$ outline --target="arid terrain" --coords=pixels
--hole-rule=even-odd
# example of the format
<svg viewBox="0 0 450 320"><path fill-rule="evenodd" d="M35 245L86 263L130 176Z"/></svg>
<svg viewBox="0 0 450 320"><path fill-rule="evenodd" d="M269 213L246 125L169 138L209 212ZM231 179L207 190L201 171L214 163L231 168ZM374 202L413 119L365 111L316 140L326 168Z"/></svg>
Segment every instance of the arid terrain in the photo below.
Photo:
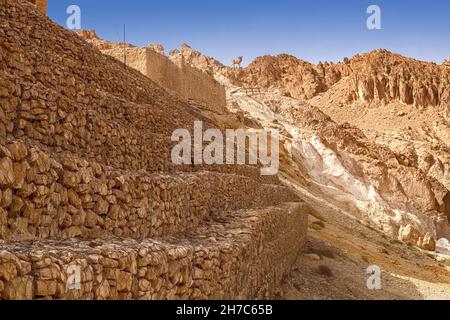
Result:
<svg viewBox="0 0 450 320"><path fill-rule="evenodd" d="M180 50L191 64L212 74L226 86L229 109L245 119L248 125L279 128L285 139L285 155L282 176L315 211L310 218L307 243L283 289L285 299L449 299L450 295L447 242L441 240L436 248L436 240L448 237L448 159L449 151L446 136L448 129L448 100L450 68L448 62L440 65L412 60L382 49L348 59L341 63L313 65L287 55L259 57L247 67L237 69L225 67L210 57L205 57L185 45ZM383 273L382 290L368 290L366 269L371 265L379 266Z"/></svg>
<svg viewBox="0 0 450 320"><path fill-rule="evenodd" d="M27 1L0 0L0 299L314 299L450 299L450 191L450 62L440 64L418 61L381 49L331 63L312 64L286 54L259 57L246 67L230 67L185 45L165 56L163 46L152 44L145 48L103 40L93 31L73 32L60 27ZM275 176L261 176L260 165L176 165L171 161L172 131L183 127L191 131L198 120L208 129L277 129L280 133L280 173ZM381 268L381 288L374 290L367 287L369 266Z"/></svg>

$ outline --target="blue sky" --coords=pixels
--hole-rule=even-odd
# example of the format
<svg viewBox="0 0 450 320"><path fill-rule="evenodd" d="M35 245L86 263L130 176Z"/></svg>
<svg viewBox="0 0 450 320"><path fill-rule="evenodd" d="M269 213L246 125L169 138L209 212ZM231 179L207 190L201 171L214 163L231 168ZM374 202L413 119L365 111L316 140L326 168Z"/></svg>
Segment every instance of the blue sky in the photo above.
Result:
<svg viewBox="0 0 450 320"><path fill-rule="evenodd" d="M95 29L100 36L111 41L121 41L123 25L126 24L128 42L141 46L151 43L162 43L167 50L177 48L182 43L187 43L194 48L227 64L236 56L243 55L247 64L259 55L287 53L311 62L326 61L338 61L355 54L367 52L377 48L384 48L417 59L441 63L445 59L450 59L450 1L446 0L242 0L130 0L124 1L112 0L48 0L48 16L65 27L67 17L66 8L73 3L81 7L81 21L83 29ZM382 29L369 31L366 26L367 7L372 4L380 6L382 13Z"/></svg>

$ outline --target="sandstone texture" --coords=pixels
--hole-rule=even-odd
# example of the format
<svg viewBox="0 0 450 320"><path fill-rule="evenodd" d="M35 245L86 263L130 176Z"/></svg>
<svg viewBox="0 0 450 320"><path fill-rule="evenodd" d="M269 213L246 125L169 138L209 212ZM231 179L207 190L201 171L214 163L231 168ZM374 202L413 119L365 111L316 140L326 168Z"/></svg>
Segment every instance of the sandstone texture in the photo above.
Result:
<svg viewBox="0 0 450 320"><path fill-rule="evenodd" d="M275 176L261 177L258 166L175 166L170 158L172 132L180 127L192 130L194 121L203 120L205 128L226 129L216 116L209 118L195 105L180 94L162 87L138 71L101 52L74 33L59 27L26 1L0 0L0 299L249 299L277 297L280 284L288 273L305 241L309 206ZM223 111L220 104L211 104L208 110L218 116ZM159 56L158 47L151 47L152 53Z"/></svg>
<svg viewBox="0 0 450 320"><path fill-rule="evenodd" d="M437 239L450 237L449 218L448 147L445 140L447 130L446 113L448 106L448 70L445 66L413 60L382 50L378 50L333 64L326 62L315 65L285 54L259 57L246 68L230 68L193 50L185 51L186 61L199 68L211 71L227 88L228 108L250 127L269 127L279 129L283 136L282 167L286 178L306 198L319 198L345 213L363 221L369 221L391 238L428 250L434 250ZM421 121L425 121L428 126L423 128ZM405 127L405 131L399 132L399 127Z"/></svg>

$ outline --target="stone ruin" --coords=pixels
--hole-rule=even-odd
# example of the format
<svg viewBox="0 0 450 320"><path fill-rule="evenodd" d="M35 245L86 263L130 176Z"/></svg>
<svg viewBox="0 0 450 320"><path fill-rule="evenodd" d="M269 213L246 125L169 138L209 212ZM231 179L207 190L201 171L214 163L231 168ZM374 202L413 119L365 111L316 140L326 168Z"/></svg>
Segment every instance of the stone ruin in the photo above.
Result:
<svg viewBox="0 0 450 320"><path fill-rule="evenodd" d="M170 55L169 57L164 55L164 47L158 44L151 44L144 48L136 47L130 44L118 43L114 43L100 39L93 30L82 30L77 32L80 36L98 48L105 54L113 57L130 67L139 71L166 89L173 92L179 96L204 109L218 113L222 113L226 112L226 97L225 88L210 75L205 72L191 66L185 62L183 55Z"/></svg>
<svg viewBox="0 0 450 320"><path fill-rule="evenodd" d="M275 177L262 177L255 166L175 166L170 162L171 134L175 128L188 128L201 117L186 100L169 93L139 72L100 52L73 33L54 24L26 1L0 0L0 208L0 299L251 299L276 297L278 287L290 269L305 241L309 207ZM217 125L201 118L209 128Z"/></svg>

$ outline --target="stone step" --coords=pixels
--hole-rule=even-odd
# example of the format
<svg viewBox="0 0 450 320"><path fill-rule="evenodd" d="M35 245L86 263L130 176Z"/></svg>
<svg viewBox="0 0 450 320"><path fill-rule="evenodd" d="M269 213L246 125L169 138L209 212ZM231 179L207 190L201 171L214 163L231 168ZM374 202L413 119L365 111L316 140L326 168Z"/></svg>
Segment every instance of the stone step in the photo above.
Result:
<svg viewBox="0 0 450 320"><path fill-rule="evenodd" d="M60 154L55 158L35 147L30 147L23 143L8 141L0 144L0 239L23 240L58 238L102 238L111 236L141 238L157 236L166 236L198 226L204 219L215 213L238 209L261 208L285 202L294 201L298 198L290 189L282 185L266 184L245 176L215 172L203 172L168 174L116 170L96 163L73 157L65 157Z"/></svg>
<svg viewBox="0 0 450 320"><path fill-rule="evenodd" d="M46 88L41 83L28 85L22 84L10 84L14 92L20 92L22 96L18 96L16 101L28 92L35 92L35 96L29 93L30 97L22 103L12 104L8 101L4 101L5 109L0 121L5 123L3 131L12 139L21 139L32 145L37 144L42 148L54 152L70 152L76 155L80 155L84 158L123 170L138 170L143 169L153 172L180 171L196 171L200 170L221 171L224 166L188 166L174 166L171 160L171 150L176 144L170 140L173 130L180 128L185 128L191 131L195 118L183 108L171 111L178 113L176 117L167 117L169 111L149 105L141 105L109 97L116 100L111 101L100 98L93 104L88 104L68 99L55 90ZM261 175L257 166L228 166L227 172L231 172L235 167L238 175L245 170L258 172L251 176ZM205 129L213 126L206 118L204 123ZM277 180L272 177L264 177L265 180Z"/></svg>
<svg viewBox="0 0 450 320"><path fill-rule="evenodd" d="M291 267L304 243L307 230L307 218L310 208L304 203L286 203L276 207L236 211L230 214L223 214L193 231L170 239L122 240L68 241L0 242L0 298L5 299L228 299L273 299L282 280L290 271Z"/></svg>
<svg viewBox="0 0 450 320"><path fill-rule="evenodd" d="M260 167L251 165L208 165L204 164L200 165L174 165L163 160L161 153L152 153L152 158L139 157L139 159L135 157L133 159L127 158L118 159L110 154L103 156L99 155L95 152L91 152L91 157L87 152L82 154L82 158L77 152L67 151L61 151L43 144L32 139L24 138L26 139L8 138L6 143L18 142L26 144L28 148L35 147L50 155L56 159L70 158L74 159L81 158L90 162L109 167L113 170L130 172L135 171L145 171L149 173L175 173L208 171L245 176L264 184L273 184L280 185L281 183L277 175L266 176L262 175ZM170 155L170 150L166 152ZM158 142L153 143L158 145Z"/></svg>

